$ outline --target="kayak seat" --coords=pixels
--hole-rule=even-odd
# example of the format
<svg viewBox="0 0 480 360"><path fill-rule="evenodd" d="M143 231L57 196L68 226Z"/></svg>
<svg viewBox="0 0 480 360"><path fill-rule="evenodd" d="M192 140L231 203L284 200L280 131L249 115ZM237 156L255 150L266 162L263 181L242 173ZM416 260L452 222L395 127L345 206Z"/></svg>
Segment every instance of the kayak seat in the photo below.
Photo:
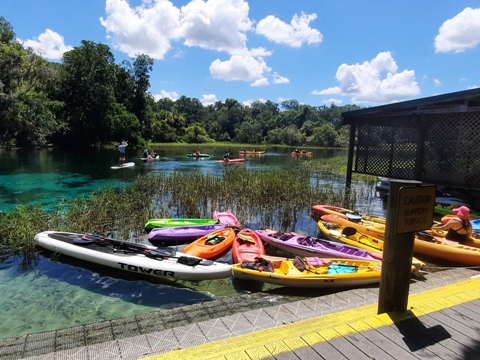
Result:
<svg viewBox="0 0 480 360"><path fill-rule="evenodd" d="M244 268L255 270L262 272L274 272L274 264L270 261L266 259L258 257L255 257L254 261L245 260L241 263L241 267Z"/></svg>
<svg viewBox="0 0 480 360"><path fill-rule="evenodd" d="M298 244L306 246L313 246L315 242L311 237L303 237L305 238L300 238L297 240Z"/></svg>
<svg viewBox="0 0 480 360"><path fill-rule="evenodd" d="M282 241L286 241L292 238L295 235L289 234L284 234L276 238Z"/></svg>
<svg viewBox="0 0 480 360"><path fill-rule="evenodd" d="M217 236L215 236L211 238L206 240L206 243L210 245L213 245L221 243L225 238L221 236L215 235Z"/></svg>

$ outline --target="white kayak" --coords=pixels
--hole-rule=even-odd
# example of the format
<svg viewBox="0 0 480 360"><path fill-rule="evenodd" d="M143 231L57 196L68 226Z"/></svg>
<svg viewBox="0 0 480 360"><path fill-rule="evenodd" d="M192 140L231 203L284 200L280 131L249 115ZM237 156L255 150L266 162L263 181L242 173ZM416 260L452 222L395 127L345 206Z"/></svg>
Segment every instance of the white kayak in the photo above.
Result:
<svg viewBox="0 0 480 360"><path fill-rule="evenodd" d="M157 277L167 278L173 280L189 280L193 281L229 278L232 274L231 265L223 263L202 259L167 248L161 248L114 239L105 238L97 234L82 234L52 231L45 231L35 235L35 240L39 246L54 252L120 270Z"/></svg>
<svg viewBox="0 0 480 360"><path fill-rule="evenodd" d="M126 162L128 163L124 163L121 165L112 166L111 169L120 169L132 167L136 164L133 162Z"/></svg>

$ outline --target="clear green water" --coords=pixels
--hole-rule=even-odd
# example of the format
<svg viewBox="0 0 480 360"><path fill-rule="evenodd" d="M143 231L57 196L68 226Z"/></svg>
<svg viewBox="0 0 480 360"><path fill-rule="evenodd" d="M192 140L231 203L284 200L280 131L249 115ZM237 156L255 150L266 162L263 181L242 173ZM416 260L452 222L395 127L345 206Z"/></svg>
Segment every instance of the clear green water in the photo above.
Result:
<svg viewBox="0 0 480 360"><path fill-rule="evenodd" d="M78 266L70 261L64 262L54 261L40 254L38 263L28 269L22 270L20 258L10 257L1 262L0 279L0 309L2 309L2 320L0 324L0 338L4 338L65 328L78 325L141 314L182 305L187 305L211 300L215 297L213 294L179 286L171 286L128 277L117 274L108 274L108 270L102 269L98 272L88 268ZM235 294L228 279L210 282L214 290L230 289L229 295Z"/></svg>
<svg viewBox="0 0 480 360"><path fill-rule="evenodd" d="M50 259L51 253L39 252L38 262L27 268L22 267L22 258L2 254L0 248L0 307L2 314L0 325L0 338L4 338L64 328L155 311L162 309L208 301L219 296L233 296L251 290L235 287L231 279L205 281L194 283L161 283L157 280L137 278L130 274L120 274L112 270L67 258ZM45 150L5 152L0 150L0 212L9 212L18 204L28 205L35 204L52 211L63 205L63 201L79 196L87 196L93 190L109 186L125 186L138 175L153 172L186 171L200 171L211 174L221 174L225 166L214 161L222 157L223 149L202 149L202 152L211 154L213 158L203 159L187 158L185 148L155 149L161 156L159 161L144 162L140 161L141 149L137 152L127 148L127 161L133 161L137 164L132 168L117 170L110 169L118 160L115 150L92 150L75 153L56 150ZM243 165L251 169L259 169L290 166L293 160L288 149L268 152L263 156L248 158ZM309 213L304 213L298 221L296 230L311 234L318 230ZM324 152L315 156L330 156L336 153ZM253 228L259 228L261 224L243 224ZM335 187L344 187L344 183L339 183Z"/></svg>

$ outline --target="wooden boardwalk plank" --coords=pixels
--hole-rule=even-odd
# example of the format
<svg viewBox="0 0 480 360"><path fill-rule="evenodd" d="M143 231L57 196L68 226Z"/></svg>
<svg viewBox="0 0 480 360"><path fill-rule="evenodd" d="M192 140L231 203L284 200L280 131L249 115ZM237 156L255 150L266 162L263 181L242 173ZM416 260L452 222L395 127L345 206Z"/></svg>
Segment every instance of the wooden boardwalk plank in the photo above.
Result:
<svg viewBox="0 0 480 360"><path fill-rule="evenodd" d="M370 319L365 319L365 322L376 329L380 333L393 341L400 347L404 350L415 355L418 359L442 359L427 349L419 347L419 344L412 340L412 343L406 341L402 339L397 328L393 325L387 325L385 326L383 321ZM414 352L412 352L411 348L412 344L417 350Z"/></svg>
<svg viewBox="0 0 480 360"><path fill-rule="evenodd" d="M468 349L465 345L457 340L458 335L463 339L464 335L450 328L447 328L441 325L434 319L427 315L425 315L420 317L418 322L406 322L405 325L413 328L420 333L422 337L426 339L425 341L441 344L444 348L449 349L456 357L461 358Z"/></svg>
<svg viewBox="0 0 480 360"><path fill-rule="evenodd" d="M291 355L291 352L289 347L282 341L275 341L277 342L270 343L265 345L265 348L273 355L270 357L265 358L267 359L297 359L299 358L295 354Z"/></svg>
<svg viewBox="0 0 480 360"><path fill-rule="evenodd" d="M346 357L322 337L317 333L313 333L309 334L303 336L304 341L310 345L317 353L321 355L322 358L326 359L345 360L349 359Z"/></svg>
<svg viewBox="0 0 480 360"><path fill-rule="evenodd" d="M320 355L312 348L300 337L292 337L294 338L284 340L284 342L298 358L303 359L321 359Z"/></svg>
<svg viewBox="0 0 480 360"><path fill-rule="evenodd" d="M379 347L367 336L365 336L360 333L353 333L349 330L354 328L350 326L346 325L342 327L336 327L335 330L343 335L347 335L345 338L354 346L362 352L367 355L368 358L375 359L397 359L391 356ZM342 329L348 327L349 329Z"/></svg>
<svg viewBox="0 0 480 360"><path fill-rule="evenodd" d="M412 360L417 358L396 344L393 340L386 337L379 331L371 327L363 321L358 321L349 325L359 332L359 336L363 337L372 343L372 345L377 347L381 349L385 354L384 356L376 358L386 359L393 358L393 359Z"/></svg>
<svg viewBox="0 0 480 360"><path fill-rule="evenodd" d="M340 334L336 331L332 329L323 330L317 333L321 336L326 340L341 353L345 355L349 359L360 359L367 358L366 354L351 344L349 341L342 337L340 337Z"/></svg>
<svg viewBox="0 0 480 360"><path fill-rule="evenodd" d="M442 325L436 325L432 328L427 327L417 318L410 319L397 322L391 326L397 329L400 333L399 339L404 341L409 347L412 353L421 349L427 349L440 357L440 358L451 359L455 358L458 354L445 346L435 338L435 334L432 334L432 331L435 332L435 328L440 328ZM439 334L440 341L441 340L450 336L446 334Z"/></svg>

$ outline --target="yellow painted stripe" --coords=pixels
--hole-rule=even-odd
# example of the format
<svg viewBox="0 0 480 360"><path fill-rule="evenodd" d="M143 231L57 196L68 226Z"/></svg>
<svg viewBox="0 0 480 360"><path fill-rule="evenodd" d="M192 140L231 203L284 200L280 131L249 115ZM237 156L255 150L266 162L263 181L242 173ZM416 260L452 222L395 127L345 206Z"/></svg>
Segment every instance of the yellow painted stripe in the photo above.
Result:
<svg viewBox="0 0 480 360"><path fill-rule="evenodd" d="M230 338L207 343L145 358L149 360L159 360L177 358L184 360L203 359L224 359L229 360L260 359L272 356L343 336L392 324L392 317L387 314L377 315L378 303L364 306L272 328ZM397 319L406 318L413 315L417 317L480 298L480 278L474 278L415 294L409 296L409 309L411 313L405 312L395 312L393 317Z"/></svg>

